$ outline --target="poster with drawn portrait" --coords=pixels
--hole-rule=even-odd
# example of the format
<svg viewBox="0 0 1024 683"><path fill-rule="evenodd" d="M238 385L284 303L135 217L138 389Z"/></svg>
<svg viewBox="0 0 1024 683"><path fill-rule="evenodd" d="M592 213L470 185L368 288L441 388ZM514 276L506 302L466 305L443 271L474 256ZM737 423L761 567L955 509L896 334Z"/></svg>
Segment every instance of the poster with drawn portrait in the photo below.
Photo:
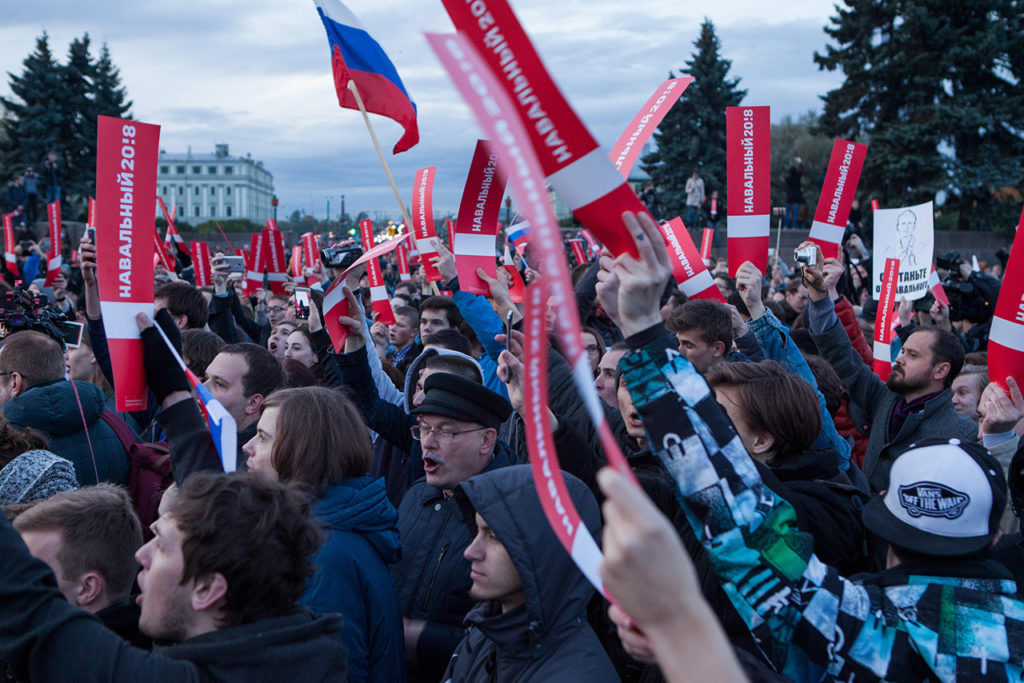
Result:
<svg viewBox="0 0 1024 683"><path fill-rule="evenodd" d="M881 209L874 211L873 274L872 297L877 300L880 296L885 262L887 258L900 259L899 280L895 298L905 297L908 301L922 298L929 290L929 273L933 257L934 241L934 214L932 201L919 205L894 209Z"/></svg>

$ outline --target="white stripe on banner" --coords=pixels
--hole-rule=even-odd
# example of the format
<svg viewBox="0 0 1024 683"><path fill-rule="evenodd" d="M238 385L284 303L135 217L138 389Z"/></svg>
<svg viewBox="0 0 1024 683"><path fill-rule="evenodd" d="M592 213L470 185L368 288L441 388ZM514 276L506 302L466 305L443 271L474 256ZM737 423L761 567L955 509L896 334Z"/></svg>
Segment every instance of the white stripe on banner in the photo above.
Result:
<svg viewBox="0 0 1024 683"><path fill-rule="evenodd" d="M874 340L873 343L873 357L877 360L892 363L890 344Z"/></svg>
<svg viewBox="0 0 1024 683"><path fill-rule="evenodd" d="M377 286L370 286L371 298L372 301L384 301L388 300L387 291L385 286L381 285Z"/></svg>
<svg viewBox="0 0 1024 683"><path fill-rule="evenodd" d="M993 317L990 329L989 340L1019 352L1024 352L1024 324L1019 323L998 317Z"/></svg>
<svg viewBox="0 0 1024 683"><path fill-rule="evenodd" d="M48 260L48 270L60 270L62 263L62 257L59 255L53 257Z"/></svg>
<svg viewBox="0 0 1024 683"><path fill-rule="evenodd" d="M727 239L737 238L768 237L770 234L770 215L765 214L761 215L731 215L727 216Z"/></svg>
<svg viewBox="0 0 1024 683"><path fill-rule="evenodd" d="M593 537L590 533L581 533L581 531L588 531L581 519L579 526L573 536L571 552L571 556L577 565L599 592L603 593L603 583L598 569L603 560L602 554Z"/></svg>
<svg viewBox="0 0 1024 683"><path fill-rule="evenodd" d="M690 297L701 292L714 285L713 279L709 271L705 269L695 275L679 285L683 293Z"/></svg>
<svg viewBox="0 0 1024 683"><path fill-rule="evenodd" d="M840 244L845 233L845 227L842 227L818 221L813 221L810 232L809 237L836 244Z"/></svg>
<svg viewBox="0 0 1024 683"><path fill-rule="evenodd" d="M288 276L286 273L282 273L268 272L267 277L268 281L273 282L285 282L288 280Z"/></svg>
<svg viewBox="0 0 1024 683"><path fill-rule="evenodd" d="M139 330L135 318L138 313L146 313L151 319L154 315L154 305L150 303L133 302L101 301L101 312L107 339L139 339Z"/></svg>
<svg viewBox="0 0 1024 683"><path fill-rule="evenodd" d="M574 211L599 199L614 190L625 182L622 176L613 164L609 163L608 151L599 147L564 168L548 176L547 180L570 211Z"/></svg>
<svg viewBox="0 0 1024 683"><path fill-rule="evenodd" d="M454 251L455 256L474 256L495 258L496 254L496 236L491 234L467 233L457 232L454 240L455 244Z"/></svg>

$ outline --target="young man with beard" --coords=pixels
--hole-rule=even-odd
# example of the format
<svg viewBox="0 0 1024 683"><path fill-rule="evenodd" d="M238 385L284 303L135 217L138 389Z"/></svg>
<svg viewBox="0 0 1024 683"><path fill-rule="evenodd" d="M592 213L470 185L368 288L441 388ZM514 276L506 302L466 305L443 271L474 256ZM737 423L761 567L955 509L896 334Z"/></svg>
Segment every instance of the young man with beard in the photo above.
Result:
<svg viewBox="0 0 1024 683"><path fill-rule="evenodd" d="M829 292L834 289L845 268L837 259L823 260L819 249L817 266L804 266L803 276L808 288L809 328L818 348L840 376L852 401L863 408L872 423L863 468L873 492L879 492L885 488L893 461L914 443L932 437L956 438L966 443L977 443L977 424L954 410L950 387L964 364L964 349L955 335L938 328L918 329L907 338L886 382L882 382L854 350L849 338L834 311L834 304ZM813 243L805 242L800 246L817 248Z"/></svg>
<svg viewBox="0 0 1024 683"><path fill-rule="evenodd" d="M0 618L0 655L20 680L97 682L102 681L344 681L348 659L340 640L341 616L316 616L296 604L313 569L310 558L320 545L320 534L309 517L309 504L301 493L257 475L195 473L181 486L179 497L152 527L156 537L135 553L142 570L138 577L141 632L157 641L172 644L149 653L132 647L86 612L68 604L56 586L50 567L33 557L6 519L0 519Z"/></svg>

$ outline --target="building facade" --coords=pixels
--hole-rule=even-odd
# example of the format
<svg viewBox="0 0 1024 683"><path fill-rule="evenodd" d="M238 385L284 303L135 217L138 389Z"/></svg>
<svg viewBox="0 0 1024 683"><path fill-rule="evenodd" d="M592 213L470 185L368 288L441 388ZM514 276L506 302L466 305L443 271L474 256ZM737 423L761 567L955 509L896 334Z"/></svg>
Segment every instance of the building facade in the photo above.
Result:
<svg viewBox="0 0 1024 683"><path fill-rule="evenodd" d="M272 174L264 168L262 161L255 161L250 157L230 157L227 144L216 144L213 154L192 154L191 149L183 154L172 154L160 150L157 179L157 191L169 210L176 204L176 218L194 225L206 221L245 219L260 223L273 216L272 201L274 195ZM160 218L161 212L158 204L155 214Z"/></svg>

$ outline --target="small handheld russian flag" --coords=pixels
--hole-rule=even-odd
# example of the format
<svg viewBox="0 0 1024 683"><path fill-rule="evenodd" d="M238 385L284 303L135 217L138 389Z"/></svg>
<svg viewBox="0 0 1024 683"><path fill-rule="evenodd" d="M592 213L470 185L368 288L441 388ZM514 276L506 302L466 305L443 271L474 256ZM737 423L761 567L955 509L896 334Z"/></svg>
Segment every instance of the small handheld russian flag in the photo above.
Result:
<svg viewBox="0 0 1024 683"><path fill-rule="evenodd" d="M174 347L159 324L153 322L156 328L185 374L197 394L209 427L211 435L221 461L224 472L229 474L237 469L237 423L224 407L187 367L180 355Z"/></svg>
<svg viewBox="0 0 1024 683"><path fill-rule="evenodd" d="M530 241L532 230L529 221L521 221L506 228L506 235L507 241L511 242L517 250L521 250L521 245L525 246L526 242Z"/></svg>
<svg viewBox="0 0 1024 683"><path fill-rule="evenodd" d="M393 119L403 127L405 132L393 149L395 154L409 149L419 142L416 105L411 99L394 66L379 43L349 9L339 0L314 0L326 30L332 53L332 68L340 107L359 110L355 96L348 88L349 80L355 83L367 111Z"/></svg>

